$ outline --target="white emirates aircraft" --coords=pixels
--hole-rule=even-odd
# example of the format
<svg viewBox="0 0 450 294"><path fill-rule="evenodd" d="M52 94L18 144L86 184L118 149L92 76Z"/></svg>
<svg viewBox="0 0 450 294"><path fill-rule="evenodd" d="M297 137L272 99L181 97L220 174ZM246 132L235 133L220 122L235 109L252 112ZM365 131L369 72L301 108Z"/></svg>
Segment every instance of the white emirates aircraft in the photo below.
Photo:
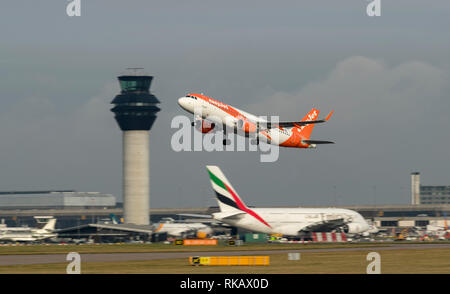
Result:
<svg viewBox="0 0 450 294"><path fill-rule="evenodd" d="M220 211L212 215L214 219L249 231L271 234L280 234L290 237L300 237L311 232L329 232L339 229L347 233L354 234L360 234L370 229L369 225L361 215L355 211L346 209L328 208L250 208L244 204L236 191L231 185L218 166L207 166L207 170L209 174L212 186L215 191Z"/></svg>
<svg viewBox="0 0 450 294"><path fill-rule="evenodd" d="M225 132L226 127L233 129L236 132L240 131L247 137L253 134L256 139L256 145L261 140L266 143L283 147L300 148L315 148L317 144L333 144L334 142L328 141L310 140L310 136L314 126L314 124L326 122L331 116L333 111L324 119L318 119L319 110L313 108L301 121L279 122L270 122L262 118L246 112L201 94L190 93L185 96L178 99L178 104L185 110L195 115L195 120L193 124L196 128L203 133L208 133L214 130L215 126L221 126ZM227 139L224 139L222 144L227 145Z"/></svg>

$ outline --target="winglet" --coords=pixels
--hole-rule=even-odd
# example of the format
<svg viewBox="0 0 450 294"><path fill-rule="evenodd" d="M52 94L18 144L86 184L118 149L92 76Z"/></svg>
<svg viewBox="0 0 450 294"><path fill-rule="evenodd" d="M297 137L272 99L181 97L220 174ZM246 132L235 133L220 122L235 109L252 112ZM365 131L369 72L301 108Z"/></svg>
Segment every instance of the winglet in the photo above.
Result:
<svg viewBox="0 0 450 294"><path fill-rule="evenodd" d="M328 121L332 114L333 114L334 110L332 110L326 118L325 121Z"/></svg>

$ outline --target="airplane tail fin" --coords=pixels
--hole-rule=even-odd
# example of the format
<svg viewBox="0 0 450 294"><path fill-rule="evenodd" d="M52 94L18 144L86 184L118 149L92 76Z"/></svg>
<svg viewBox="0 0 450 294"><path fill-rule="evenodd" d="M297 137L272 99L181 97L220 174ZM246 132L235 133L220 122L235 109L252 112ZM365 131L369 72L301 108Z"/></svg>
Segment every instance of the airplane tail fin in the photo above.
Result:
<svg viewBox="0 0 450 294"><path fill-rule="evenodd" d="M48 231L54 231L55 228L56 220L57 219L53 218L49 220L42 229Z"/></svg>
<svg viewBox="0 0 450 294"><path fill-rule="evenodd" d="M304 139L309 139L310 137L315 124L307 124L309 125L305 125L298 128L300 133ZM312 121L317 119L319 114L319 112L317 109L313 108L301 121Z"/></svg>
<svg viewBox="0 0 450 294"><path fill-rule="evenodd" d="M301 126L297 126L297 128L302 136L304 140L308 140L310 137L313 129L315 125L313 122L312 124L308 124ZM317 120L320 111L314 108L300 121L312 121ZM334 111L331 111L328 115L324 120L324 121L328 121ZM317 143L317 144L321 144L321 143ZM323 120L320 121L323 122ZM324 143L322 143L322 144L326 144Z"/></svg>
<svg viewBox="0 0 450 294"><path fill-rule="evenodd" d="M207 170L210 177L211 184L216 194L217 201L219 205L221 212L230 212L238 210L244 210L248 209L237 193L233 188L230 183L222 172L218 166L206 166Z"/></svg>
<svg viewBox="0 0 450 294"><path fill-rule="evenodd" d="M114 224L118 224L122 223L120 222L115 214L111 213L110 216L111 220L113 223Z"/></svg>

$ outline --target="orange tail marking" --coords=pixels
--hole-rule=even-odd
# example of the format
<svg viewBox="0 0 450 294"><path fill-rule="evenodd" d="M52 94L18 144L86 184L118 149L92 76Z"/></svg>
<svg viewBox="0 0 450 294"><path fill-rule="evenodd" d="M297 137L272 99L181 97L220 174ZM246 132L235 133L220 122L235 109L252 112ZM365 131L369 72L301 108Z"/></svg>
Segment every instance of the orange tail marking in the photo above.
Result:
<svg viewBox="0 0 450 294"><path fill-rule="evenodd" d="M314 127L314 124L308 124L310 125L306 125L299 128L299 132L302 138L306 140L310 138L312 131ZM318 110L313 108L301 121L307 121L316 120L318 116L319 112Z"/></svg>

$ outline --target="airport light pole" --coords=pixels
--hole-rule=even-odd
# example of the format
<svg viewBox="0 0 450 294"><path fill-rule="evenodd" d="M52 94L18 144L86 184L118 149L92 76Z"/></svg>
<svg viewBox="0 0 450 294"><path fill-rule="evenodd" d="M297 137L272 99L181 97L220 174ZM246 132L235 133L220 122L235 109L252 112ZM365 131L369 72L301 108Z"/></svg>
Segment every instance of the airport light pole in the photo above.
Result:
<svg viewBox="0 0 450 294"><path fill-rule="evenodd" d="M161 109L155 105L160 103L158 99L150 93L150 85L153 78L152 76L136 73L142 68L132 68L133 74L122 75L118 77L121 89L121 93L115 97L111 103L115 105L111 110L115 115L115 118L120 128L123 132L123 188L124 214L124 222L139 225L148 225L150 221L149 208L150 210L150 189L149 166L149 132L156 118L156 113Z"/></svg>

